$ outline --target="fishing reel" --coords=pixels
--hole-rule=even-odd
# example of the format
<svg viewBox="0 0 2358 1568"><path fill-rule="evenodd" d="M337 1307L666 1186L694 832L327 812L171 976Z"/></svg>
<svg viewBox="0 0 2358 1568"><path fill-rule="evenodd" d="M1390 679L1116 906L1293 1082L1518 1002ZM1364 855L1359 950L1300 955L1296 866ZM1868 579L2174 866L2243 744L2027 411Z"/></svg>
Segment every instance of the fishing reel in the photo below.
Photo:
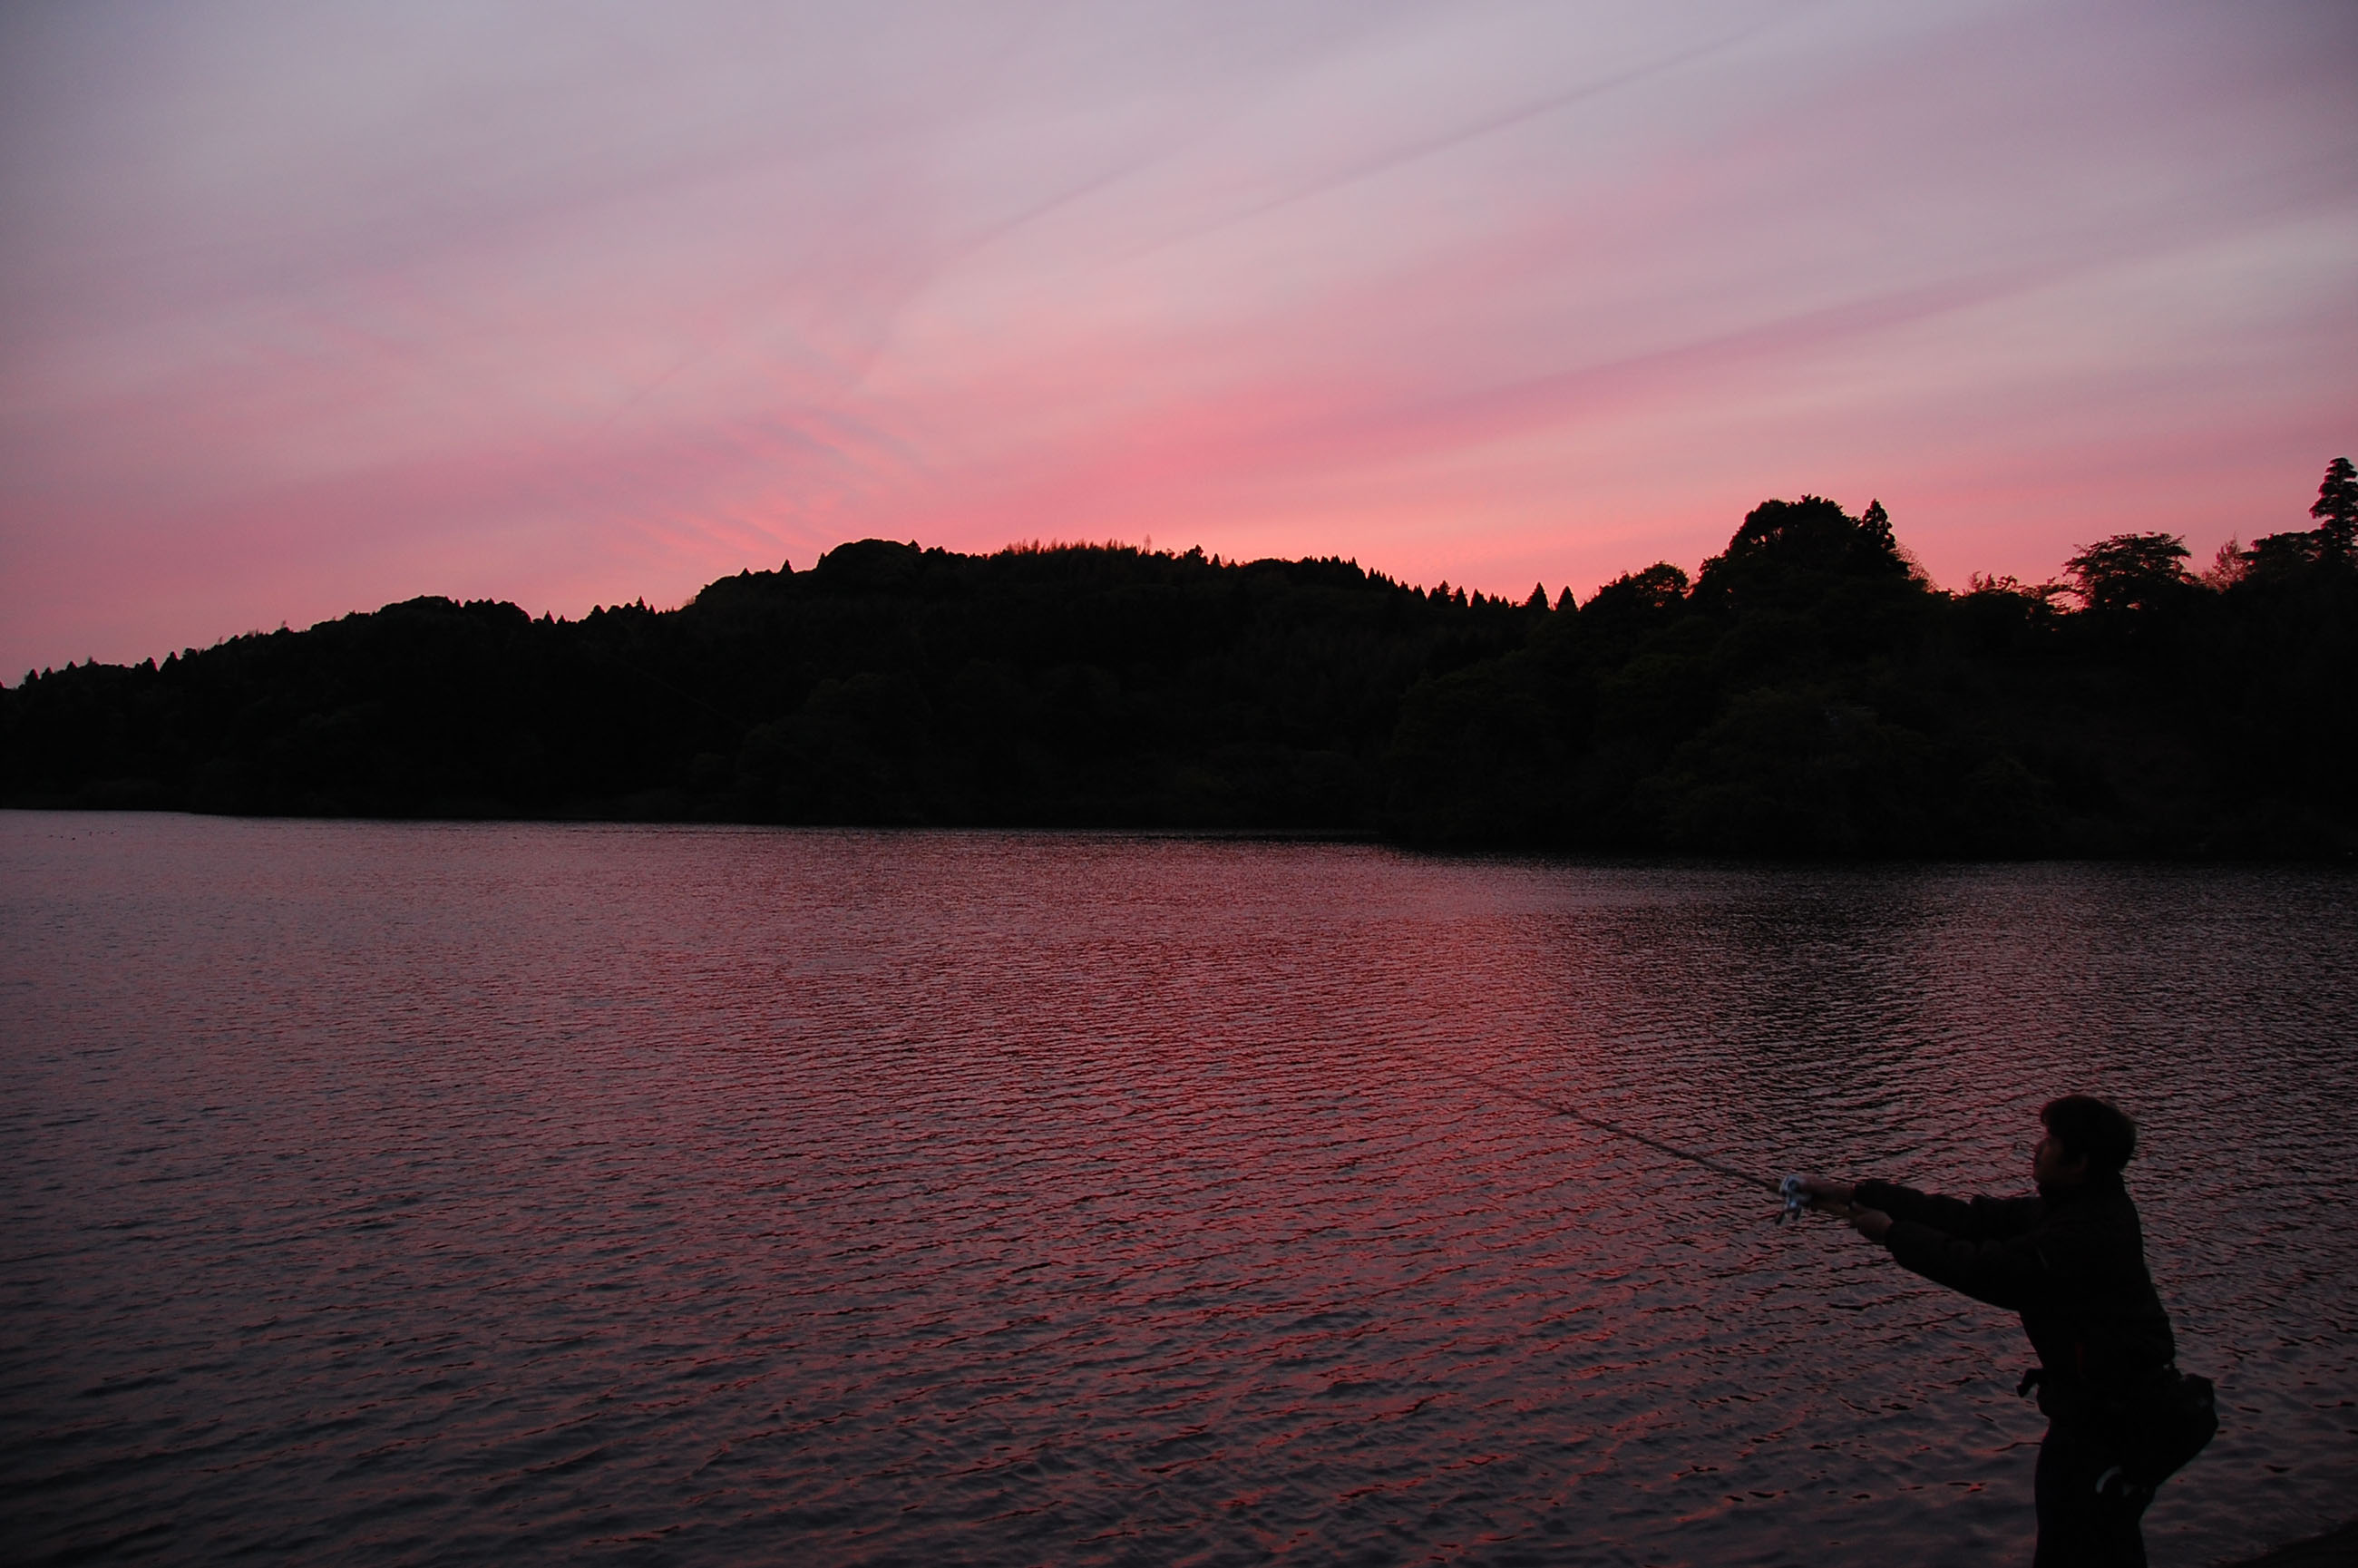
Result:
<svg viewBox="0 0 2358 1568"><path fill-rule="evenodd" d="M1783 1208L1775 1222L1780 1225L1790 1221L1797 1221L1805 1211L1810 1201L1810 1195L1803 1188L1804 1177L1799 1174L1787 1174L1777 1186L1783 1201Z"/></svg>

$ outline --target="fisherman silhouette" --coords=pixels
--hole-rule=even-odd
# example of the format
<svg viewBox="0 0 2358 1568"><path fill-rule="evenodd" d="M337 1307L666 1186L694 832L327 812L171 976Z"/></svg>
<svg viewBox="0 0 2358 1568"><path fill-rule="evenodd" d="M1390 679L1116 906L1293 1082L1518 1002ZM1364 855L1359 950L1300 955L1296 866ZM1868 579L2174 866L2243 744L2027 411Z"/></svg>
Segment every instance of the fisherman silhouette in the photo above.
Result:
<svg viewBox="0 0 2358 1568"><path fill-rule="evenodd" d="M2136 1126L2125 1112L2093 1096L2072 1095L2051 1101L2040 1112L2045 1133L2032 1155L2037 1195L1961 1199L1928 1195L1893 1183L1801 1177L1794 1184L1814 1209L1844 1214L1861 1234L1887 1247L1900 1266L1973 1298L2018 1314L2040 1364L2021 1379L2050 1420L2034 1474L2039 1536L2034 1568L2142 1568L2147 1559L2138 1521L2157 1486L2205 1443L2216 1426L2209 1381L2177 1373L2172 1329L2146 1266L2139 1217L2121 1175L2136 1147Z"/></svg>

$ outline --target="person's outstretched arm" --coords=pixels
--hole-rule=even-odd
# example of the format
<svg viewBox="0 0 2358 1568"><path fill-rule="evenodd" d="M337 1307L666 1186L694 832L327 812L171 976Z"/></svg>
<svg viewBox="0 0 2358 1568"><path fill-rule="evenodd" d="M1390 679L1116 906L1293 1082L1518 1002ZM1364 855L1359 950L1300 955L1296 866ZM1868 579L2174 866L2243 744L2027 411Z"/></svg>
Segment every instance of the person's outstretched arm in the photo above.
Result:
<svg viewBox="0 0 2358 1568"><path fill-rule="evenodd" d="M2039 1248L2019 1235L1976 1239L1961 1237L1916 1221L1893 1220L1882 1228L1880 1239L1901 1266L1927 1279L2000 1308L2020 1312L2034 1307L2053 1284L2049 1260ZM1865 1225L1862 1233L1875 1235Z"/></svg>
<svg viewBox="0 0 2358 1568"><path fill-rule="evenodd" d="M2046 1211L2043 1200L2036 1196L2005 1199L1978 1196L1967 1199L1928 1194L1894 1183L1874 1180L1847 1183L1817 1177L1803 1177L1801 1189L1811 1195L1812 1206L1827 1212L1865 1209L1887 1214L1894 1220L1927 1226L1959 1238L1988 1241L2020 1235L2036 1226Z"/></svg>
<svg viewBox="0 0 2358 1568"><path fill-rule="evenodd" d="M1887 1246L1896 1261L1913 1272L1993 1305L2018 1311L2034 1303L2051 1284L2048 1260L2024 1236L2046 1212L2040 1198L1962 1200L1923 1194L1894 1184L1870 1181L1849 1184L1806 1177L1802 1185L1816 1208L1846 1208L1848 1220L1866 1237Z"/></svg>

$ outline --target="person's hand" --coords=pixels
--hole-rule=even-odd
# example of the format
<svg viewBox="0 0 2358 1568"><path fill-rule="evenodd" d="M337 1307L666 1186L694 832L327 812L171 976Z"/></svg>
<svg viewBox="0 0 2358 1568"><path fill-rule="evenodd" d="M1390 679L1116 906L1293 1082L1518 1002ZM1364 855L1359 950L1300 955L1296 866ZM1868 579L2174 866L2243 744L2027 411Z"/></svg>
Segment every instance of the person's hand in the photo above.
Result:
<svg viewBox="0 0 2358 1568"><path fill-rule="evenodd" d="M1855 1184L1815 1176L1802 1176L1798 1183L1799 1190L1809 1198L1809 1206L1820 1212L1838 1212L1848 1207L1854 1196Z"/></svg>
<svg viewBox="0 0 2358 1568"><path fill-rule="evenodd" d="M1895 1222L1887 1213L1871 1208L1854 1207L1849 1215L1850 1222L1864 1237L1878 1242L1883 1240Z"/></svg>

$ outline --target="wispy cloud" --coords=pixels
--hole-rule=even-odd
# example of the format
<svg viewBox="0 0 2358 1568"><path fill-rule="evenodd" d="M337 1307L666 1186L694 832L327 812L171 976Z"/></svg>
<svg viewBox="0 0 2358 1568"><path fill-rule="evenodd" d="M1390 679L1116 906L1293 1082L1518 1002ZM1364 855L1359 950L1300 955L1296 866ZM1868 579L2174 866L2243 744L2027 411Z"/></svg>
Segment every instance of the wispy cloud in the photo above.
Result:
<svg viewBox="0 0 2358 1568"><path fill-rule="evenodd" d="M2247 534L2296 517L2324 459L2358 442L2357 15L2338 5L1711 0L1583 5L1293 3L779 7L730 0L605 13L534 3L381 7L197 0L167 12L96 3L0 14L0 661L128 656L427 591L497 595L568 613L612 599L678 600L709 577L872 533L985 548L1016 536L1139 535L1238 553L1324 551L1517 592L1710 549L1762 493L1803 488L1886 503L1936 572L2050 570L2073 544L2116 526Z"/></svg>

